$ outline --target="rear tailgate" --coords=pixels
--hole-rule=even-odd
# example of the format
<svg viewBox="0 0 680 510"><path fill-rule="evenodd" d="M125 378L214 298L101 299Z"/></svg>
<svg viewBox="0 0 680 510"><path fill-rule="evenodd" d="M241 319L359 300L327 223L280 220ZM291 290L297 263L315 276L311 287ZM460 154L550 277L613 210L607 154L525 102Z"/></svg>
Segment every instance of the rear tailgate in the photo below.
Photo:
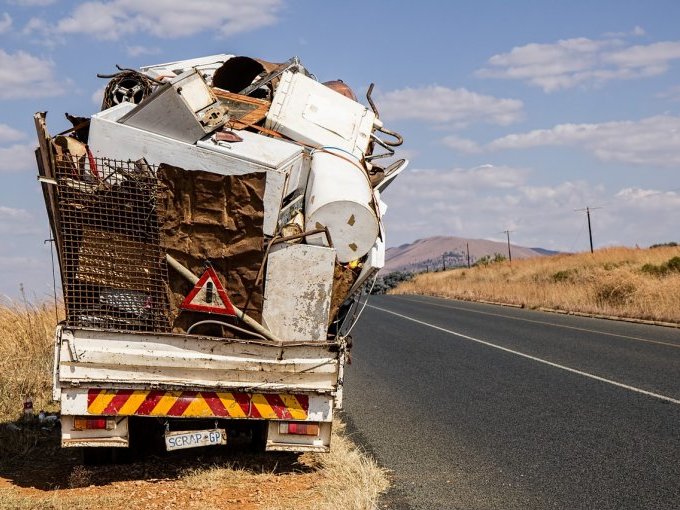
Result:
<svg viewBox="0 0 680 510"><path fill-rule="evenodd" d="M340 395L339 375L342 369L343 354L336 344L301 344L277 346L247 341L189 335L118 332L103 330L59 327L56 340L57 360L55 367L55 400L61 400L63 414L134 415L190 417L195 416L210 417L331 421L333 407Z"/></svg>

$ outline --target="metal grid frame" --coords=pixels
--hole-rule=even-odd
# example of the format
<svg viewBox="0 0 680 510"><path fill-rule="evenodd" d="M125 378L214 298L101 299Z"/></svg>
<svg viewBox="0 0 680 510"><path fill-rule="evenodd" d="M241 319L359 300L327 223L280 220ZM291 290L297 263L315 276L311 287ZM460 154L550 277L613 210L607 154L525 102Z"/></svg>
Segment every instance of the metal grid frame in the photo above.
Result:
<svg viewBox="0 0 680 510"><path fill-rule="evenodd" d="M88 154L78 158L67 154L56 158L55 169L60 231L60 256L67 325L75 327L92 327L112 330L169 332L170 328L167 288L168 278L165 254L160 245L159 223L156 208L156 198L159 184L156 177L156 168L148 165L144 161L126 162L94 157Z"/></svg>

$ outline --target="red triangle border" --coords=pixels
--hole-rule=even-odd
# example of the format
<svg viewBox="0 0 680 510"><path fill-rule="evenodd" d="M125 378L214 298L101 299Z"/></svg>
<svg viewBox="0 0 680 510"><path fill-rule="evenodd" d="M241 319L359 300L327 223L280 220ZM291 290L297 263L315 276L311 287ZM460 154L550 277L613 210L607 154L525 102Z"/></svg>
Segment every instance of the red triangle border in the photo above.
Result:
<svg viewBox="0 0 680 510"><path fill-rule="evenodd" d="M212 267L208 267L196 283L194 287L186 297L180 306L181 310L196 311L207 313L212 313L231 316L238 316L230 300L215 271ZM208 279L212 280L215 286L215 290L224 304L224 307L201 305L191 304L192 301L204 286Z"/></svg>

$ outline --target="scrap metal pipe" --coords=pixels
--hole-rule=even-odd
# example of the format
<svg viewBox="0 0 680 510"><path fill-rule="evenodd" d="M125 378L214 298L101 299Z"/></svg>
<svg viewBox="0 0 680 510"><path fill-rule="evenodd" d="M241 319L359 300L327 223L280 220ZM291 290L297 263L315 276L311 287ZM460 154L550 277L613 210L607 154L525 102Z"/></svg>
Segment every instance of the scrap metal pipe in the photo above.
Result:
<svg viewBox="0 0 680 510"><path fill-rule="evenodd" d="M272 341L282 344L282 340L278 338L269 330L247 315L241 310L232 304L232 306L238 318L251 328L257 333ZM198 282L199 278L192 272L169 254L166 254L166 259L169 265L174 269L182 276L194 285Z"/></svg>

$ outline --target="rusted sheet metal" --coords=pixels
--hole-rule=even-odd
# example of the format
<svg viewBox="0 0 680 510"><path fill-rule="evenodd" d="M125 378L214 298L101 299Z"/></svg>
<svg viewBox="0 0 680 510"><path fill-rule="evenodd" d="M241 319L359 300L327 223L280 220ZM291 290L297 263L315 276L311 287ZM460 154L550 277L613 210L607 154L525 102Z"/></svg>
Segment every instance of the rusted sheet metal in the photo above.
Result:
<svg viewBox="0 0 680 510"><path fill-rule="evenodd" d="M272 332L284 341L322 341L326 339L335 261L335 250L329 248L297 244L281 244L273 247L268 256L263 317Z"/></svg>
<svg viewBox="0 0 680 510"><path fill-rule="evenodd" d="M357 101L357 97L351 88L345 83L341 79L324 82L323 85L354 101Z"/></svg>

